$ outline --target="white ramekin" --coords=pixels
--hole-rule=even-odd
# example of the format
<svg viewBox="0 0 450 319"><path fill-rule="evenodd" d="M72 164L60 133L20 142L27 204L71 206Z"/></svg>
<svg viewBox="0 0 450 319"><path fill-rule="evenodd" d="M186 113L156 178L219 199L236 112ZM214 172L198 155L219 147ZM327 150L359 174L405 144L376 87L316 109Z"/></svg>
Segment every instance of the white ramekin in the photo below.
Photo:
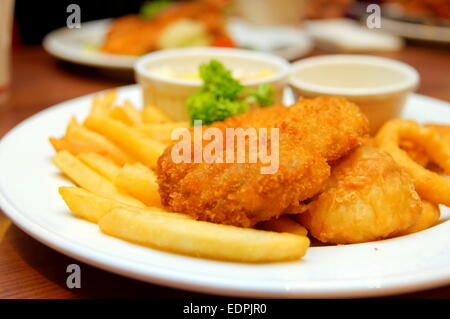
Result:
<svg viewBox="0 0 450 319"><path fill-rule="evenodd" d="M281 103L283 90L287 83L290 66L287 61L274 55L246 50L225 48L194 48L163 50L143 56L134 65L136 81L142 86L144 105L155 105L163 110L176 121L185 121L189 119L185 101L192 95L197 92L202 85L201 81L179 79L166 77L151 71L166 64L170 66L176 71L189 72L196 71L201 63L206 63L213 59L220 61L228 68L232 69L236 68L254 70L269 68L275 71L273 75L259 79L241 82L245 87L254 88L264 83L273 85L275 92L275 99L277 103Z"/></svg>
<svg viewBox="0 0 450 319"><path fill-rule="evenodd" d="M342 96L357 104L369 119L371 132L375 132L388 120L399 115L405 103L408 94L417 88L419 81L419 74L414 68L404 63L385 58L365 55L346 55L330 55L307 58L293 64L289 79L289 83L297 97L332 96Z"/></svg>

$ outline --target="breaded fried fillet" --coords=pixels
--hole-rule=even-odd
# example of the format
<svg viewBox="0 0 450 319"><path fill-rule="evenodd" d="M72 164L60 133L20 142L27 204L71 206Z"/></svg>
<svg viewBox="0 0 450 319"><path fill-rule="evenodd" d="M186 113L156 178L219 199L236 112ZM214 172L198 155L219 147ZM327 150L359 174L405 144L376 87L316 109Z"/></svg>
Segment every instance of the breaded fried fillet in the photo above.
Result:
<svg viewBox="0 0 450 319"><path fill-rule="evenodd" d="M422 211L422 203L414 187L412 179L404 169L397 165L389 154L372 146L361 146L349 154L332 167L331 176L324 191L311 201L308 212L298 215L299 221L307 228L314 237L325 243L342 244L358 243L382 239L402 234L416 223Z"/></svg>
<svg viewBox="0 0 450 319"><path fill-rule="evenodd" d="M294 208L302 201L310 198L321 191L330 173L328 162L337 160L359 145L368 130L368 122L357 106L342 98L322 97L311 99L302 99L291 107L277 106L258 109L214 124L210 126L218 129L225 134L226 128L279 128L279 166L277 171L272 174L261 174L261 168L269 165L260 161L253 163L175 163L171 157L173 145L168 147L158 161L157 170L159 187L162 203L171 211L187 213L201 220L246 227L285 213L287 208ZM266 145L272 145L270 137Z"/></svg>

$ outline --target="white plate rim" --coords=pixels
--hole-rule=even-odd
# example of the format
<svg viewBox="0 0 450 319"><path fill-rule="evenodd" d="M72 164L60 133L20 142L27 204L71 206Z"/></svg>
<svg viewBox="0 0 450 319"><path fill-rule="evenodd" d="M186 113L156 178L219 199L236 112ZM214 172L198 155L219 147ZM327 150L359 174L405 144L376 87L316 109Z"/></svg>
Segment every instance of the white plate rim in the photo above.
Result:
<svg viewBox="0 0 450 319"><path fill-rule="evenodd" d="M400 36L411 39L425 41L444 43L450 43L450 28L441 26L430 25L413 23L386 17L382 17L381 20L382 29Z"/></svg>
<svg viewBox="0 0 450 319"><path fill-rule="evenodd" d="M93 29L106 26L112 19L101 19L82 23L81 29L71 29L64 27L52 31L45 36L43 40L43 46L46 51L59 59L74 63L95 67L124 70L129 70L133 69L134 64L138 58L133 56L95 52L95 53L84 51L80 48L75 50L65 46L60 39L66 37L69 32L76 32L80 33L87 29Z"/></svg>
<svg viewBox="0 0 450 319"><path fill-rule="evenodd" d="M315 287L307 287L307 291L300 288L287 290L255 284L250 287L241 287L238 282L227 282L213 283L207 278L193 277L187 278L182 274L160 269L149 276L149 270L145 274L135 263L85 247L81 247L60 235L52 232L29 220L8 198L1 183L0 185L0 206L8 217L21 229L29 235L47 246L73 258L110 272L151 283L182 289L204 293L246 297L295 298L301 297L312 298L366 297L383 296L433 288L450 283L450 266L437 272L433 269L423 272L419 277L408 274L391 279L389 283L383 283L383 287L378 287L375 281L371 287L370 281L362 283L358 280L348 281L345 288L338 282L334 283L326 282L319 284L315 283ZM15 134L29 123L47 115L57 108L64 107L66 103L73 102L92 97L95 93L61 103L40 112L23 121L7 133L0 141L0 154L1 156L6 141L13 138ZM436 103L445 104L443 101L415 94L416 98ZM133 89L136 85L124 86L121 90Z"/></svg>

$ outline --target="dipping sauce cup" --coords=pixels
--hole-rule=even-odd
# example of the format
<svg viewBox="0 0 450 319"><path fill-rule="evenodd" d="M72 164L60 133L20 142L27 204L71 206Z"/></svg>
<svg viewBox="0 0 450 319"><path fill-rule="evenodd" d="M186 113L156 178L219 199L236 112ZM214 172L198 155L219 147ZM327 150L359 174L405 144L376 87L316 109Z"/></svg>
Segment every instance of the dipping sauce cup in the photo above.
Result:
<svg viewBox="0 0 450 319"><path fill-rule="evenodd" d="M264 83L272 85L274 89L276 103L282 103L283 91L287 84L290 66L287 61L274 55L246 50L225 48L206 48L195 48L164 50L143 56L135 63L135 74L137 82L142 86L144 105L152 105L160 108L175 121L185 121L189 119L186 103L187 99L200 89L202 82L198 75L199 66L203 63L207 63L213 59L220 61L228 69L232 71L234 77L238 79L245 87L253 89Z"/></svg>
<svg viewBox="0 0 450 319"><path fill-rule="evenodd" d="M385 122L392 118L399 116L404 106L409 93L413 92L417 88L419 81L418 72L412 67L404 63L385 58L363 55L328 55L304 59L293 64L290 76L289 83L297 97L334 96L342 96L358 105L369 119L371 133L375 133Z"/></svg>

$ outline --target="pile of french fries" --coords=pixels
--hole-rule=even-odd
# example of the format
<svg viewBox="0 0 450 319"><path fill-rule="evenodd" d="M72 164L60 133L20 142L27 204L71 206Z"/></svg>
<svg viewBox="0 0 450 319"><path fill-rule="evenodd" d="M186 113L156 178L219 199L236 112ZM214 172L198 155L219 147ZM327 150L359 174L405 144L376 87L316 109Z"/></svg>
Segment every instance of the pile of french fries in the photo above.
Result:
<svg viewBox="0 0 450 319"><path fill-rule="evenodd" d="M147 106L143 111L136 109L128 100L116 106L117 92L113 90L102 95L94 97L89 115L82 124L71 118L63 137L49 139L56 152L53 162L77 187L60 187L59 192L66 204L74 214L98 225L102 232L125 240L158 249L198 257L241 262L269 262L293 260L301 258L309 246L306 229L295 221L286 216L264 223L260 229L249 229L194 220L189 214L176 213L167 211L161 204L156 176L153 170L159 157L170 141L172 129L189 126L187 122L174 122L157 107Z"/></svg>

